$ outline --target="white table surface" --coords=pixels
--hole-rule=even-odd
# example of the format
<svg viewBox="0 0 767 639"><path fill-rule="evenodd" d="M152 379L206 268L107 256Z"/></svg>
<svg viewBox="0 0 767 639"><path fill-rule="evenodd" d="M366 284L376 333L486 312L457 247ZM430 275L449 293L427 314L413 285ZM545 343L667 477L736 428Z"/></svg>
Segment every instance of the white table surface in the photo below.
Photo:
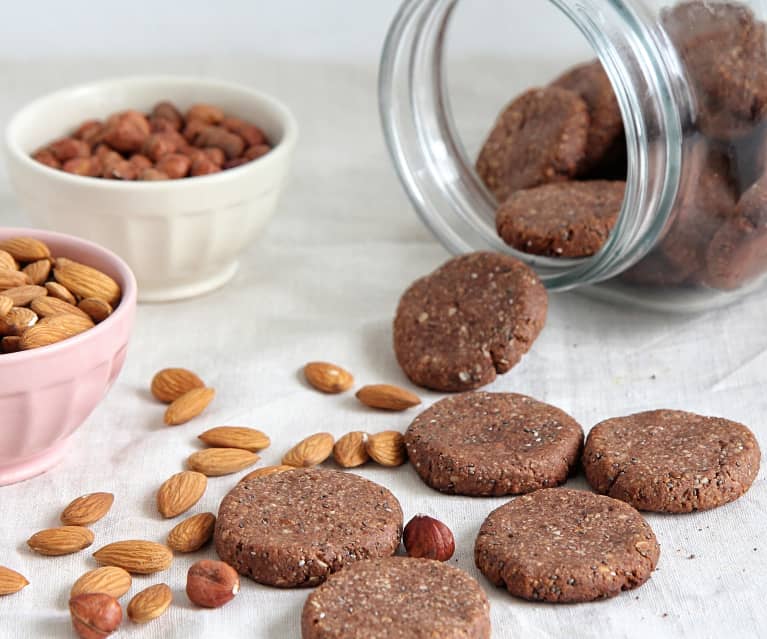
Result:
<svg viewBox="0 0 767 639"><path fill-rule="evenodd" d="M327 397L308 389L298 372L308 360L327 359L347 366L361 383L388 382L409 385L392 356L390 325L398 296L413 279L430 271L448 257L413 214L388 161L377 120L375 69L251 60L223 53L207 59L135 62L84 61L0 64L5 87L0 97L0 121L33 96L79 81L137 71L191 72L248 82L281 97L293 106L303 131L294 171L277 218L244 258L240 272L228 286L208 296L179 303L141 306L125 369L109 395L74 436L71 453L58 467L41 477L0 489L0 562L23 572L32 584L17 595L0 598L0 638L71 637L66 601L72 581L95 565L88 551L60 558L41 558L28 550L24 541L38 529L55 525L62 506L89 491L111 491L117 496L110 516L95 525L95 547L124 538L163 539L174 522L163 520L155 510L155 490L166 477L181 470L201 431L219 424L248 424L268 432L274 444L263 454L263 464L276 463L289 446L310 433L326 430L339 436L350 430L405 429L415 413L387 414L364 409L351 394ZM548 323L530 355L489 388L526 393L569 411L587 428L604 418L652 408L669 407L728 417L748 424L766 445L767 301L763 294L726 309L695 317L672 317L607 306L574 293L552 296ZM367 465L359 473L389 487L400 498L406 518L423 511L444 520L456 533L457 551L452 563L477 577L490 596L494 637L753 637L767 634L764 592L767 585L767 486L763 469L751 491L735 503L713 511L679 516L647 515L663 548L658 570L644 587L600 603L561 606L525 603L491 586L473 566L473 540L484 517L505 500L442 496L423 485L409 465L392 470ZM218 612L193 609L183 593L186 570L195 559L214 555L212 549L177 558L168 573L135 579L131 593L162 580L172 586L176 600L167 615L142 628L125 622L120 637L298 638L300 613L307 590L279 591L246 581L237 600ZM218 390L214 405L199 419L175 429L162 426L162 408L147 392L154 371L170 365L188 366ZM192 512L213 511L237 477L211 479L207 493ZM0 225L23 223L4 175L0 173ZM479 88L467 85L461 97L470 103ZM418 390L427 405L441 396ZM487 113L474 122L478 130L486 125ZM586 487L581 478L568 485Z"/></svg>

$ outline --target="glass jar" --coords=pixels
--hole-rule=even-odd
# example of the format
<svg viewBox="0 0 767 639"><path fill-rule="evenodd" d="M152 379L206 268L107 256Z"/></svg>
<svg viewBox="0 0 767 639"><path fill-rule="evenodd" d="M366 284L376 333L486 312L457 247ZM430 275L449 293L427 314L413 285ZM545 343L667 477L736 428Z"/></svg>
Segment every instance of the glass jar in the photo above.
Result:
<svg viewBox="0 0 767 639"><path fill-rule="evenodd" d="M454 254L487 249L512 254L534 267L550 291L583 287L591 294L664 310L697 311L729 303L761 287L767 267L767 148L767 55L761 2L655 2L651 0L548 0L585 38L607 74L622 116L626 157L625 194L620 214L603 246L592 256L573 258L529 254L508 246L497 234L495 220L499 203L478 175L454 120L448 80L447 49L458 0L405 0L391 26L382 56L379 81L380 108L386 140L398 174L417 212L431 231ZM711 182L723 185L723 196L707 185ZM512 42L517 25L504 25ZM489 119L484 134L494 125Z"/></svg>

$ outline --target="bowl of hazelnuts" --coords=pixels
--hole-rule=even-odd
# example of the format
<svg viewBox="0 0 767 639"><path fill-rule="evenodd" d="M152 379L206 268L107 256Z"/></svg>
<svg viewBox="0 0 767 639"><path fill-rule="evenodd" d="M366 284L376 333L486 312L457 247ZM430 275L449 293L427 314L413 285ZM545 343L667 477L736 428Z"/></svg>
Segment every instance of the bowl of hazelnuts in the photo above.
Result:
<svg viewBox="0 0 767 639"><path fill-rule="evenodd" d="M199 295L223 285L236 273L240 254L249 247L275 211L288 171L297 138L297 124L287 107L274 98L241 85L198 78L145 76L104 81L65 89L37 99L17 112L7 127L5 145L9 176L19 202L33 224L86 238L114 251L128 263L137 277L139 301L165 301Z"/></svg>

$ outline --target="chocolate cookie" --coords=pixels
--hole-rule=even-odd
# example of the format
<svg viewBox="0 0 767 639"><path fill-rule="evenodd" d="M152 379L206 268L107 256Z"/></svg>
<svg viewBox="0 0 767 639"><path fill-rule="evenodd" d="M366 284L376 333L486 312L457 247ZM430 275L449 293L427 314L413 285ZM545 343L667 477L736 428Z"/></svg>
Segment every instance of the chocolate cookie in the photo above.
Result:
<svg viewBox="0 0 767 639"><path fill-rule="evenodd" d="M478 174L499 202L503 202L514 191L552 182L564 180L574 176L585 156L589 125L588 107L583 99L574 92L555 87L540 89L533 89L516 98L501 114L480 152L476 167Z"/></svg>
<svg viewBox="0 0 767 639"><path fill-rule="evenodd" d="M651 287L684 286L691 283L692 270L682 270L677 266L671 264L666 257L659 249L655 249L636 264L619 275L621 282L634 286Z"/></svg>
<svg viewBox="0 0 767 639"><path fill-rule="evenodd" d="M582 602L615 596L622 591L640 586L649 578L657 563L660 550L653 531L638 512L630 506L617 500L583 491L560 488L540 490L515 499L492 512L482 524L475 545L475 563L488 579L498 586L505 586L512 595L530 600L553 602Z"/></svg>
<svg viewBox="0 0 767 639"><path fill-rule="evenodd" d="M281 587L314 586L325 580L328 575L357 560L391 556L399 546L404 516L398 501L388 489L354 474L326 469L297 469L243 481L230 491L221 503L214 533L216 550L221 558L240 572L260 583Z"/></svg>
<svg viewBox="0 0 767 639"><path fill-rule="evenodd" d="M514 192L498 209L496 215L497 232L506 243L522 251L533 254L561 257L585 257L593 255L603 246L616 222L620 212L625 192L625 182L590 181L556 183Z"/></svg>
<svg viewBox="0 0 767 639"><path fill-rule="evenodd" d="M757 20L750 8L743 4L693 1L681 3L663 12L662 21L685 66L698 106L697 123L704 134L717 139L733 139L750 133L767 116L767 47L765 43L765 25Z"/></svg>
<svg viewBox="0 0 767 639"><path fill-rule="evenodd" d="M623 124L619 106L610 81L601 64L597 59L574 67L555 80L551 86L573 91L581 97L587 105L590 118L585 156L581 164L579 173L584 173L600 163L623 133Z"/></svg>
<svg viewBox="0 0 767 639"><path fill-rule="evenodd" d="M665 512L687 512L713 508L735 500L748 489L756 476L760 461L760 450L754 436L744 425L728 420L672 410L655 410L607 420L595 426L588 435L583 456L583 464L587 480L595 490L626 502L641 510Z"/></svg>
<svg viewBox="0 0 767 639"><path fill-rule="evenodd" d="M494 496L524 493L563 483L578 459L583 441L583 432L580 425L562 410L524 395L507 393L469 392L442 399L416 417L405 433L405 441L411 463L425 483L440 491L452 494Z"/></svg>
<svg viewBox="0 0 767 639"><path fill-rule="evenodd" d="M357 562L334 575L308 596L303 609L301 626L303 639L410 639L417 638L464 639L489 639L491 631L488 599L476 580L462 570L434 560L398 557Z"/></svg>
<svg viewBox="0 0 767 639"><path fill-rule="evenodd" d="M547 293L535 273L526 265L513 257L489 252L479 252L453 258L431 274L418 280L409 287L401 297L394 322L393 338L395 352L400 366L414 383L432 389L444 391L458 391L471 390L492 382L498 373L504 373L511 369L530 348L543 327L547 310Z"/></svg>
<svg viewBox="0 0 767 639"><path fill-rule="evenodd" d="M704 283L715 288L727 290L735 289L767 272L767 179L763 178L752 186L742 195L733 215L717 231L706 250L706 271Z"/></svg>

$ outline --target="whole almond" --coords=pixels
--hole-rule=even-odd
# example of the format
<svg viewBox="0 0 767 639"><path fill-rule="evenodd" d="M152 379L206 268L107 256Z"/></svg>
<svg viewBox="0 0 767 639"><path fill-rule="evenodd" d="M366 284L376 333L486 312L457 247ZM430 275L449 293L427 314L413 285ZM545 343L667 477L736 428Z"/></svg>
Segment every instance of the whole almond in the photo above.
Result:
<svg viewBox="0 0 767 639"><path fill-rule="evenodd" d="M413 393L403 388L387 384L376 384L362 387L355 395L362 403L374 408L396 411L401 411L417 405L421 403L420 399Z"/></svg>
<svg viewBox="0 0 767 639"><path fill-rule="evenodd" d="M26 273L22 271L18 271L7 269L0 269L0 291L16 288L30 284L30 280Z"/></svg>
<svg viewBox="0 0 767 639"><path fill-rule="evenodd" d="M41 241L34 238L26 237L16 237L0 241L0 250L7 251L17 262L31 262L51 257L50 249Z"/></svg>
<svg viewBox="0 0 767 639"><path fill-rule="evenodd" d="M83 299L78 305L79 309L87 314L95 323L99 323L105 320L112 314L113 310L112 306L107 302L101 299L92 297Z"/></svg>
<svg viewBox="0 0 767 639"><path fill-rule="evenodd" d="M57 282L46 282L45 287L48 292L48 296L50 297L59 299L73 305L77 305L77 300L68 289Z"/></svg>
<svg viewBox="0 0 767 639"><path fill-rule="evenodd" d="M173 528L169 533L167 539L167 545L174 551L186 553L196 551L208 542L212 537L215 525L216 517L211 513L199 513L188 518L182 521Z"/></svg>
<svg viewBox="0 0 767 639"><path fill-rule="evenodd" d="M60 518L62 523L65 525L85 526L94 523L104 517L110 509L114 501L114 497L112 493L104 492L96 492L81 496L72 501L63 511Z"/></svg>
<svg viewBox="0 0 767 639"><path fill-rule="evenodd" d="M70 599L80 594L93 593L102 593L107 594L117 599L127 593L131 586L132 580L130 573L123 569L115 566L104 566L87 572L80 576L73 585L70 592Z"/></svg>
<svg viewBox="0 0 767 639"><path fill-rule="evenodd" d="M354 378L349 372L337 365L326 362L310 362L304 366L304 373L307 380L314 388L323 392L332 394L344 392L353 386L354 382Z"/></svg>
<svg viewBox="0 0 767 639"><path fill-rule="evenodd" d="M56 280L74 294L82 298L88 298L93 297L101 299L113 306L121 299L121 289L117 282L106 274L92 267L70 260L57 259L54 269L54 276Z"/></svg>
<svg viewBox="0 0 767 639"><path fill-rule="evenodd" d="M240 482L252 479L271 475L295 469L295 467L286 465L273 465L256 469L241 478Z"/></svg>
<svg viewBox="0 0 767 639"><path fill-rule="evenodd" d="M210 448L191 454L187 462L190 469L204 474L208 476L220 476L237 472L255 464L261 457L249 451L233 448Z"/></svg>
<svg viewBox="0 0 767 639"><path fill-rule="evenodd" d="M350 468L360 466L366 463L370 458L366 450L367 433L359 431L353 431L340 438L335 444L333 448L333 457L337 464L345 468Z"/></svg>
<svg viewBox="0 0 767 639"><path fill-rule="evenodd" d="M167 368L156 373L152 380L150 389L154 397L160 401L167 403L171 403L189 391L198 388L204 388L206 384L193 372L183 368Z"/></svg>
<svg viewBox="0 0 767 639"><path fill-rule="evenodd" d="M49 259L42 259L30 263L22 269L24 273L26 273L31 283L35 285L42 285L45 283L49 276L51 268L51 263Z"/></svg>
<svg viewBox="0 0 767 639"><path fill-rule="evenodd" d="M195 388L185 393L172 402L165 411L164 419L165 425L179 425L187 422L201 414L213 400L215 395L215 390L211 388L206 387L204 388Z"/></svg>
<svg viewBox="0 0 767 639"><path fill-rule="evenodd" d="M368 436L366 448L368 454L378 464L391 467L402 465L407 458L403 435L396 431L385 431Z"/></svg>
<svg viewBox="0 0 767 639"><path fill-rule="evenodd" d="M12 594L21 590L29 584L28 580L21 574L9 568L0 565L0 596Z"/></svg>
<svg viewBox="0 0 767 639"><path fill-rule="evenodd" d="M328 458L332 453L334 441L333 437L330 433L322 432L309 436L300 442L287 452L282 459L282 464L297 467L311 467L320 464Z"/></svg>
<svg viewBox="0 0 767 639"><path fill-rule="evenodd" d="M92 320L73 314L62 314L41 319L33 326L24 331L21 337L20 344L22 351L46 346L74 336L94 327Z"/></svg>
<svg viewBox="0 0 767 639"><path fill-rule="evenodd" d="M225 426L220 426L208 430L197 437L207 445L213 447L237 448L247 450L252 452L256 452L266 448L270 445L270 438L260 431L255 429L245 427Z"/></svg>
<svg viewBox="0 0 767 639"><path fill-rule="evenodd" d="M12 299L4 295L0 294L0 317L4 317L13 308L14 304Z"/></svg>
<svg viewBox="0 0 767 639"><path fill-rule="evenodd" d="M90 317L76 306L61 299L49 296L41 296L31 302L30 307L39 317L48 317L56 315L69 314L78 315L83 318L90 319Z"/></svg>
<svg viewBox="0 0 767 639"><path fill-rule="evenodd" d="M161 485L157 495L157 504L158 510L165 518L172 518L188 510L203 496L207 487L207 477L203 473L192 471L182 471L172 476Z"/></svg>
<svg viewBox="0 0 767 639"><path fill-rule="evenodd" d="M27 543L30 548L40 554L50 556L58 556L77 552L91 545L94 540L94 533L87 528L79 526L63 526L56 528L47 529L37 532L28 539Z"/></svg>
<svg viewBox="0 0 767 639"><path fill-rule="evenodd" d="M13 307L10 311L0 317L0 335L7 336L17 336L23 333L37 322L38 318L36 314L31 309L20 307Z"/></svg>
<svg viewBox="0 0 767 639"><path fill-rule="evenodd" d="M34 299L47 295L47 291L44 287L33 285L24 285L22 286L6 289L2 294L12 300L15 306L20 307L26 306L31 303Z"/></svg>
<svg viewBox="0 0 767 639"><path fill-rule="evenodd" d="M0 269L5 269L15 271L19 269L19 265L13 257L7 251L0 249Z"/></svg>
<svg viewBox="0 0 767 639"><path fill-rule="evenodd" d="M172 603L173 595L169 586L163 583L148 587L134 596L129 603L127 609L128 617L135 623L145 623L154 619L162 615Z"/></svg>
<svg viewBox="0 0 767 639"><path fill-rule="evenodd" d="M173 552L166 546L155 542L140 540L127 540L108 544L97 551L92 555L100 564L120 567L130 573L141 574L149 574L169 569L173 559Z"/></svg>

